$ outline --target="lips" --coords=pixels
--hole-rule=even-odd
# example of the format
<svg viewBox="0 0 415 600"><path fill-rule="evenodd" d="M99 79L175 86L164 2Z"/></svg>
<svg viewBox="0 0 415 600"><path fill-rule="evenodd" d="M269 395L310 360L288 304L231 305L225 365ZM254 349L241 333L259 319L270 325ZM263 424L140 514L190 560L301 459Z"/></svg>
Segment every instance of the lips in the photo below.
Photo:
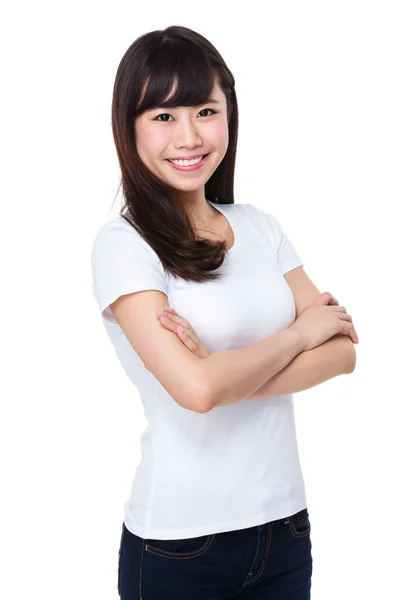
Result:
<svg viewBox="0 0 415 600"><path fill-rule="evenodd" d="M202 159L195 163L196 164L186 165L180 165L173 161L169 159L166 159L166 162L169 162L171 168L176 169L174 170L185 172L189 172L196 171L202 168L205 164L210 154L205 154L207 155L202 155ZM181 159L184 160L186 159Z"/></svg>
<svg viewBox="0 0 415 600"><path fill-rule="evenodd" d="M176 160L190 160L198 158L201 156L202 156L202 160L209 154L204 154L202 155L198 155L182 157L176 157L165 159L169 161Z"/></svg>

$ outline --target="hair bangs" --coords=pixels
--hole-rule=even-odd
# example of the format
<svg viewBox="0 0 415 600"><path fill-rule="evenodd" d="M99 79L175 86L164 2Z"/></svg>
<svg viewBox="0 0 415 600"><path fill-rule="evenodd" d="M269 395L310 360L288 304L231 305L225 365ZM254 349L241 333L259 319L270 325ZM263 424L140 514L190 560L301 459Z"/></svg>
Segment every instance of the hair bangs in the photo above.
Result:
<svg viewBox="0 0 415 600"><path fill-rule="evenodd" d="M190 43L184 42L180 44L162 44L151 58L148 68L149 74L143 99L137 108L136 115L141 114L145 111L155 108L163 108L183 106L197 106L207 103L214 85L215 71L199 48Z"/></svg>

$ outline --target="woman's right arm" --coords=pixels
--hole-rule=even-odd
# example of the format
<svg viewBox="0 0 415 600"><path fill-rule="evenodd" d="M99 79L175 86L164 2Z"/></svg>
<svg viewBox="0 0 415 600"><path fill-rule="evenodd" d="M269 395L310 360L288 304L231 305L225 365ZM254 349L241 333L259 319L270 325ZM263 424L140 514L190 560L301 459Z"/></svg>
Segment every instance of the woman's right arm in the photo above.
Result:
<svg viewBox="0 0 415 600"><path fill-rule="evenodd" d="M156 312L165 308L167 295L157 290L146 290L121 296L109 306L130 343L147 368L180 406L199 413L207 412L224 400L238 401L246 398L287 365L298 354L304 350L301 333L290 327L274 334L247 348L214 352L205 358L199 358L186 348L174 333L164 328L157 319Z"/></svg>

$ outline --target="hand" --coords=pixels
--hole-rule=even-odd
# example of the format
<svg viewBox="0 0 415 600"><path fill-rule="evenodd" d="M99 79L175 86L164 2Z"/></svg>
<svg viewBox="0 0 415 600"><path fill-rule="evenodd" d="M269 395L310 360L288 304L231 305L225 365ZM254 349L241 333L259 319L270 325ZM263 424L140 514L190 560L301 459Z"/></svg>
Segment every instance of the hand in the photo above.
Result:
<svg viewBox="0 0 415 600"><path fill-rule="evenodd" d="M339 333L349 335L353 343L358 343L358 337L352 322L352 317L346 313L346 309L342 306L338 306L338 302L328 291L319 296L306 307L290 327L300 332L302 341L304 339L304 351L310 350L318 346Z"/></svg>
<svg viewBox="0 0 415 600"><path fill-rule="evenodd" d="M164 311L165 315L163 319L163 311L158 311L157 314L162 325L166 328L175 333L185 346L200 358L204 358L209 355L209 353L205 345L198 337L196 333L188 321L183 318L173 309L166 305Z"/></svg>
<svg viewBox="0 0 415 600"><path fill-rule="evenodd" d="M327 305L335 305L339 306L339 302L338 301L334 296L330 294ZM310 306L309 304L307 307L303 308L303 310L299 313L297 317L304 312L304 310Z"/></svg>

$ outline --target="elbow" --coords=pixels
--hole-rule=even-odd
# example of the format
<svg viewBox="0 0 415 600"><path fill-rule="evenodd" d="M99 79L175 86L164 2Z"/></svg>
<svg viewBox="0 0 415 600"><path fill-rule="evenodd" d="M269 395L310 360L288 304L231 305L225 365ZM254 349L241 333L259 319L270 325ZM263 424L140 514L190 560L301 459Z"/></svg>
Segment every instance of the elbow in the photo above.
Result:
<svg viewBox="0 0 415 600"><path fill-rule="evenodd" d="M202 386L199 390L199 401L197 404L197 412L202 413L206 413L210 411L214 406L210 386Z"/></svg>
<svg viewBox="0 0 415 600"><path fill-rule="evenodd" d="M332 349L336 348L336 354L338 361L338 367L341 374L348 374L352 373L355 369L356 363L356 354L355 345L351 339L351 338L343 334L339 334L332 338L335 345Z"/></svg>
<svg viewBox="0 0 415 600"><path fill-rule="evenodd" d="M350 374L355 371L356 361L356 351L353 343L351 343L351 345L348 349L348 351L345 357L344 368L344 373L346 374Z"/></svg>
<svg viewBox="0 0 415 600"><path fill-rule="evenodd" d="M209 402L209 400L202 390L195 388L191 388L187 385L185 394L181 394L180 399L174 398L177 404L183 408L200 414L207 413L212 407Z"/></svg>
<svg viewBox="0 0 415 600"><path fill-rule="evenodd" d="M193 398L193 401L190 409L197 413L202 414L209 412L213 407L209 399L206 395L200 392L197 396Z"/></svg>
<svg viewBox="0 0 415 600"><path fill-rule="evenodd" d="M209 412L213 407L212 403L205 393L200 392L193 395L191 399L187 403L187 408L192 411L197 413L202 414Z"/></svg>
<svg viewBox="0 0 415 600"><path fill-rule="evenodd" d="M200 370L196 370L193 379L193 384L189 385L189 381L184 382L183 389L185 389L186 393L181 399L180 405L184 408L202 414L209 412L213 407L211 399L212 395L210 392L209 386L205 384L203 374Z"/></svg>
<svg viewBox="0 0 415 600"><path fill-rule="evenodd" d="M200 365L202 368L197 379L196 387L198 395L198 402L196 402L196 408L198 413L206 413L211 411L216 406L217 400L217 394L214 388L213 381L214 383L214 378L209 375L206 369L207 365L206 363Z"/></svg>
<svg viewBox="0 0 415 600"><path fill-rule="evenodd" d="M218 399L222 394L221 386L216 384L216 379L209 360L210 355L202 359L199 359L193 363L193 367L191 370L192 376L187 372L185 385L181 388L186 390L186 398L182 398L186 403L184 407L201 414L209 412L218 405Z"/></svg>

